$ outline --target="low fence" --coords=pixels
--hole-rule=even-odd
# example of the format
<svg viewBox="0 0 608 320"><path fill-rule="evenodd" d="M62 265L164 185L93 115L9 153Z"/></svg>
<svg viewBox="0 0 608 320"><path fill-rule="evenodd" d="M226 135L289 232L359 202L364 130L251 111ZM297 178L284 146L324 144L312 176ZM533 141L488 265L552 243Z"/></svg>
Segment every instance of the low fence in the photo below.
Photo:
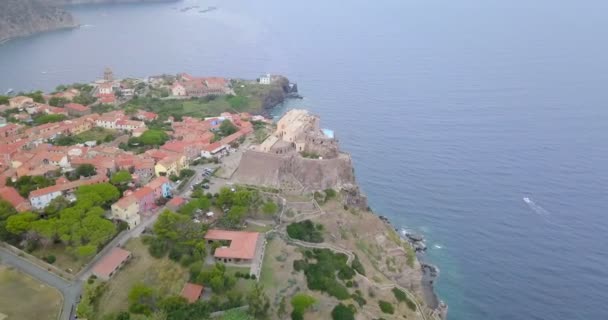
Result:
<svg viewBox="0 0 608 320"><path fill-rule="evenodd" d="M18 256L34 264L42 269L46 270L68 281L74 280L76 276L60 269L59 268L44 261L22 250L4 242L0 242L0 246L8 250L13 254Z"/></svg>

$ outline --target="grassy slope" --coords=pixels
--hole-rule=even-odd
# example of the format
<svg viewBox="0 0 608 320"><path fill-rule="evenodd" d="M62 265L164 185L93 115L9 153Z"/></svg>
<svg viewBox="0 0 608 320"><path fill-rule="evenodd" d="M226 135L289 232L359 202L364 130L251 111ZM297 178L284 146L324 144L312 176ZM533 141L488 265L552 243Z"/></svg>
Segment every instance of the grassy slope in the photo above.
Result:
<svg viewBox="0 0 608 320"><path fill-rule="evenodd" d="M8 268L4 266L0 265L0 318L2 318L2 314L7 315L9 319L27 319L52 320L57 319L62 303L62 296L57 290L14 270Z"/></svg>

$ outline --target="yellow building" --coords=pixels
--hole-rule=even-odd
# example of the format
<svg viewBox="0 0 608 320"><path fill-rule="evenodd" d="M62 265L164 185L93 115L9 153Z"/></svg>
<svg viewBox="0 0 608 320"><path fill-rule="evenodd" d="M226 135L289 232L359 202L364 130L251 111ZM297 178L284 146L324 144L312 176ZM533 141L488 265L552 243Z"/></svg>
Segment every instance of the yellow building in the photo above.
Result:
<svg viewBox="0 0 608 320"><path fill-rule="evenodd" d="M172 155L164 158L159 161L155 166L155 172L156 176L169 176L173 174L178 175L182 169L186 168L187 164L186 161L186 157L183 155Z"/></svg>
<svg viewBox="0 0 608 320"><path fill-rule="evenodd" d="M139 208L136 197L129 195L122 198L117 202L111 206L112 218L124 221L128 223L130 229L134 228L134 227L140 223L140 215L138 214Z"/></svg>

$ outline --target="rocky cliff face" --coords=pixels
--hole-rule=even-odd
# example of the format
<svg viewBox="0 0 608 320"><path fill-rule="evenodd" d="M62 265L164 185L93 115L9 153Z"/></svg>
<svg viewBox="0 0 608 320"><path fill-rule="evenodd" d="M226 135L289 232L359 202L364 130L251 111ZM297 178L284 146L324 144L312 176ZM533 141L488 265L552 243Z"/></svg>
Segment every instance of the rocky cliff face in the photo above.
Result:
<svg viewBox="0 0 608 320"><path fill-rule="evenodd" d="M0 0L0 42L17 37L30 35L39 32L73 27L77 26L77 23L71 14L60 8L50 5L46 1L40 0Z"/></svg>
<svg viewBox="0 0 608 320"><path fill-rule="evenodd" d="M61 6L77 4L127 3L150 2L173 2L178 0L0 0L0 42L17 37L25 36L41 32L59 29L76 27L78 24L75 18Z"/></svg>

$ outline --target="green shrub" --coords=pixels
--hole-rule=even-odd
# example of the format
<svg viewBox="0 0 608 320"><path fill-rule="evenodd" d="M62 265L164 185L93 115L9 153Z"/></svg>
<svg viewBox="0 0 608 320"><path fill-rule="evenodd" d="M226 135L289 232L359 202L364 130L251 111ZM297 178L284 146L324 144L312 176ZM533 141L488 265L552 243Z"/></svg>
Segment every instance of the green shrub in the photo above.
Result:
<svg viewBox="0 0 608 320"><path fill-rule="evenodd" d="M305 252L306 260L300 260L294 261L294 269L304 271L307 281L307 285L309 289L322 291L341 300L348 299L350 295L346 287L336 279L336 273L348 265L346 265L347 257L342 254L336 254L328 249L314 249Z"/></svg>
<svg viewBox="0 0 608 320"><path fill-rule="evenodd" d="M304 294L300 293L293 296L291 300L291 304L293 309L291 316L292 320L299 320L303 319L303 315L312 305L316 303L316 301L314 297Z"/></svg>
<svg viewBox="0 0 608 320"><path fill-rule="evenodd" d="M352 268L358 273L362 275L366 275L366 273L364 267L357 256L355 256L355 258L352 263Z"/></svg>
<svg viewBox="0 0 608 320"><path fill-rule="evenodd" d="M400 302L404 302L407 304L408 308L415 312L416 308L416 304L407 296L405 292L397 288L393 288L392 291L396 299Z"/></svg>
<svg viewBox="0 0 608 320"><path fill-rule="evenodd" d="M309 220L304 220L306 221L292 223L287 226L287 233L291 238L314 243L320 243L324 240L321 233L321 230L318 229L313 222Z"/></svg>
<svg viewBox="0 0 608 320"><path fill-rule="evenodd" d="M385 313L390 314L394 314L394 309L393 305L389 302L382 300L379 301L379 306L382 312Z"/></svg>
<svg viewBox="0 0 608 320"><path fill-rule="evenodd" d="M56 257L53 255L49 255L44 258L44 260L50 264L52 264L56 261Z"/></svg>
<svg viewBox="0 0 608 320"><path fill-rule="evenodd" d="M347 306L341 303L337 305L336 305L332 311L331 313L332 317L333 320L354 320L355 310L354 306L351 305Z"/></svg>

